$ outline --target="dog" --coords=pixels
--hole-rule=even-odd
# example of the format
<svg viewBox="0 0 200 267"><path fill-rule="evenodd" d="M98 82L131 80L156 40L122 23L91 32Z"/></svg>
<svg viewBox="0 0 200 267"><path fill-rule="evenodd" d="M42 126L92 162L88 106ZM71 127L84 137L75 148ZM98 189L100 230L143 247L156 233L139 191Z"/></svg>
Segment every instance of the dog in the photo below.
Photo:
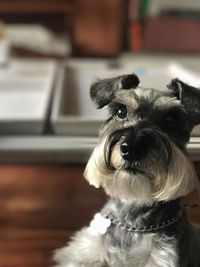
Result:
<svg viewBox="0 0 200 267"><path fill-rule="evenodd" d="M173 79L164 91L148 88L139 87L139 78L134 73L113 78L99 80L90 87L90 95L97 108L108 107L109 116L100 129L100 138L87 164L84 174L89 183L97 188L102 187L110 197L108 201L101 211L95 215L89 226L78 231L67 246L56 251L55 255L56 267L200 267L200 232L198 228L190 224L179 199L200 185L195 171L186 149L193 127L200 123L200 90L177 79Z"/></svg>

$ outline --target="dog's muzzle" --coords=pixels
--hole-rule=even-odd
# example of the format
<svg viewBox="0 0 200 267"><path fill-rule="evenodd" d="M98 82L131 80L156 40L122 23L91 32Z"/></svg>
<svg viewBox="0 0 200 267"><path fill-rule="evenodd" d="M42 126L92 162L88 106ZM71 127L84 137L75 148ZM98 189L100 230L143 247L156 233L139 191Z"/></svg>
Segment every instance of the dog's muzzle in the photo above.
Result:
<svg viewBox="0 0 200 267"><path fill-rule="evenodd" d="M169 164L171 157L171 146L168 138L166 134L162 133L159 128L154 127L150 127L139 129L132 127L117 130L111 134L106 145L105 157L107 166L113 168L111 161L112 153L113 149L117 143L120 145L120 152L121 156L128 166L132 166L136 163L143 161L147 156L151 161L151 159L155 161L162 159L167 164Z"/></svg>
<svg viewBox="0 0 200 267"><path fill-rule="evenodd" d="M153 136L149 135L148 131L143 130L142 132L136 135L137 134L133 133L124 138L125 140L121 143L120 148L121 155L124 160L131 162L135 161L139 161L143 159L147 154L150 149L154 147L154 142L152 137Z"/></svg>

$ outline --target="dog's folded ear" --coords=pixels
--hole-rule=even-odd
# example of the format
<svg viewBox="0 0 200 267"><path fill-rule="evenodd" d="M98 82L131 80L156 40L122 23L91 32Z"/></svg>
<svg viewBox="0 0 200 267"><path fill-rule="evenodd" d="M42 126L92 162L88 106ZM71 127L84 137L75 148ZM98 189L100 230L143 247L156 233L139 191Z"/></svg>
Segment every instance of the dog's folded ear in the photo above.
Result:
<svg viewBox="0 0 200 267"><path fill-rule="evenodd" d="M139 78L134 74L129 74L131 75L126 75L120 76L113 78L111 78L99 80L93 84L92 85L90 89L90 94L91 98L98 108L101 108L110 103L112 99L115 95L117 91L121 89L125 89L127 90L136 88L139 84Z"/></svg>
<svg viewBox="0 0 200 267"><path fill-rule="evenodd" d="M194 126L198 124L200 124L200 89L189 85L185 83L178 79L173 79L169 85L167 87L171 90L172 90L175 96L180 100L182 104L185 108L188 113L190 119L193 125Z"/></svg>

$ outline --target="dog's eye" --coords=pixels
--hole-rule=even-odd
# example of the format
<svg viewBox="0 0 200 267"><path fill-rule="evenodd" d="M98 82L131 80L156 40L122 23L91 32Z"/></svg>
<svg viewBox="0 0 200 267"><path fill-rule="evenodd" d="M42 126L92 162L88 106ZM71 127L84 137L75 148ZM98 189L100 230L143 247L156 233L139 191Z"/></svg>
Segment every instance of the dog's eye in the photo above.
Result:
<svg viewBox="0 0 200 267"><path fill-rule="evenodd" d="M118 109L116 113L116 117L119 121L120 120L126 119L127 115L127 110L126 106L122 105L118 108Z"/></svg>

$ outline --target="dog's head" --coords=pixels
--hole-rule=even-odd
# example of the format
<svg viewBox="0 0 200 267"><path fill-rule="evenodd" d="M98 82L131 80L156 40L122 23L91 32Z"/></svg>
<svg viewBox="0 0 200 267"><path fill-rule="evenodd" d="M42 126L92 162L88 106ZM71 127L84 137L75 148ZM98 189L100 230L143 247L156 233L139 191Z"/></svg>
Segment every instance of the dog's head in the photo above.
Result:
<svg viewBox="0 0 200 267"><path fill-rule="evenodd" d="M193 166L186 152L186 145L189 140L191 132L194 126L200 123L200 90L194 87L188 85L177 79L172 80L168 86L169 90L164 91L160 91L153 89L146 89L138 87L139 83L139 79L136 75L132 74L109 79L101 80L93 84L90 91L91 97L99 109L107 105L110 116L102 126L100 132L100 140L89 160L85 172L85 177L91 184L97 187L102 186L109 195L120 198L130 200L136 200L145 202L162 201L173 199L186 194L194 188L197 179Z"/></svg>

